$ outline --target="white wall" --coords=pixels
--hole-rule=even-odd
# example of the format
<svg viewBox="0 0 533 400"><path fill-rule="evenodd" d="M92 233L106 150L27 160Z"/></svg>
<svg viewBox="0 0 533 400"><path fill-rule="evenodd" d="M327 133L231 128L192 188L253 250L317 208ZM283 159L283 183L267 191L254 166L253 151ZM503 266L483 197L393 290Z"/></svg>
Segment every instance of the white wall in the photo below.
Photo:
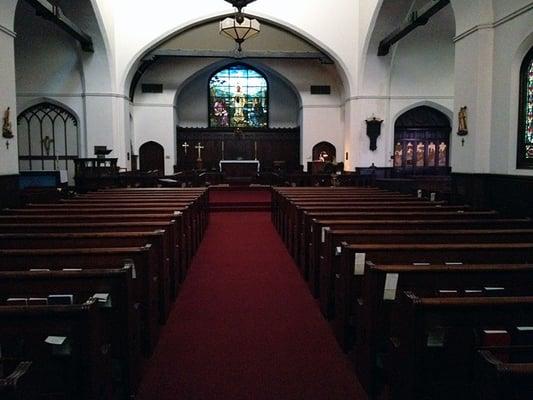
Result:
<svg viewBox="0 0 533 400"><path fill-rule="evenodd" d="M317 61L301 60L247 60L247 63L265 73L270 83L271 108L270 127L295 127L301 123L301 162L305 164L307 159L311 159L311 152L313 145L326 139L336 145L339 155L343 149L342 93L340 79L334 66L321 64ZM217 69L231 62L231 60L200 59L160 60L145 72L136 90L134 105L134 117L136 150L143 143L149 140L153 140L159 143L172 143L172 149L169 153L174 163L175 125L171 130L168 119L175 117L169 112L165 113L167 120L162 120L162 109L171 109L176 103L177 125L188 127L204 127L208 125L207 89L209 76ZM163 93L159 94L142 93L140 89L143 83L156 83L163 84ZM331 85L332 95L310 95L310 86L315 84L320 85ZM166 172L170 173L172 169L168 167L172 165L169 160Z"/></svg>
<svg viewBox="0 0 533 400"><path fill-rule="evenodd" d="M452 1L457 14L470 13L472 18L467 21L463 17L458 27L455 41L456 61L455 96L455 113L461 106L468 105L469 125L469 132L463 148L459 139L452 142L452 164L454 171L503 174L533 175L533 170L516 170L516 144L517 132L519 71L522 58L533 44L533 3L521 0L515 0L504 2L494 1L492 5L480 0L469 4L458 1ZM457 132L457 123L455 119L453 132Z"/></svg>
<svg viewBox="0 0 533 400"><path fill-rule="evenodd" d="M13 18L16 2L13 0L3 0L0 4L2 11L0 14L0 111L0 122L3 122L4 111L9 107L11 110L11 122L15 139L7 140L3 138L0 142L0 175L18 174L18 152L16 140L17 135L16 118L17 112L15 90L14 40ZM9 142L9 146L5 145Z"/></svg>

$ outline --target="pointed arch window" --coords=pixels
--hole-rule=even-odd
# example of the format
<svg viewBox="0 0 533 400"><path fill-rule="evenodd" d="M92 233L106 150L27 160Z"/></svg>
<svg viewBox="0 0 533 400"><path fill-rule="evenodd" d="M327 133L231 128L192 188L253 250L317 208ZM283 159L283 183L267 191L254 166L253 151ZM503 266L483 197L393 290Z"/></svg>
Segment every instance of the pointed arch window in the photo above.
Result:
<svg viewBox="0 0 533 400"><path fill-rule="evenodd" d="M533 169L533 48L531 48L523 61L520 73L520 100L518 142L517 167L524 168Z"/></svg>
<svg viewBox="0 0 533 400"><path fill-rule="evenodd" d="M74 161L79 155L79 126L77 118L70 112L61 106L47 102L43 102L35 105L21 112L17 119L18 129L19 166L21 171L42 170L67 170L69 179L69 183L73 184L74 172L75 172Z"/></svg>
<svg viewBox="0 0 533 400"><path fill-rule="evenodd" d="M209 79L209 126L221 128L235 128L239 127L260 128L268 126L268 83L264 75L251 67L241 64L236 64L222 69L216 72Z"/></svg>

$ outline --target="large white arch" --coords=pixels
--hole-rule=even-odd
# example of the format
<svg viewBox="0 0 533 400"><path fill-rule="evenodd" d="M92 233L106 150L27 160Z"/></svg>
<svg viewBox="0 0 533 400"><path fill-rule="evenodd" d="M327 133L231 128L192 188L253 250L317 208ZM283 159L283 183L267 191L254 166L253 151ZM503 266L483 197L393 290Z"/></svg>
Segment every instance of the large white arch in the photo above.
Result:
<svg viewBox="0 0 533 400"><path fill-rule="evenodd" d="M141 60L153 50L170 38L195 27L233 15L234 12L222 14L208 14L180 25L164 33L158 37L153 39L142 48L135 55L127 64L124 74L120 79L122 91L125 94L129 93L131 82ZM253 14L247 12L247 15L263 20L311 43L334 61L338 72L344 87L345 96L352 92L352 85L349 71L344 61L330 48L308 33L297 27L292 25L287 22L277 18L259 13L254 12Z"/></svg>

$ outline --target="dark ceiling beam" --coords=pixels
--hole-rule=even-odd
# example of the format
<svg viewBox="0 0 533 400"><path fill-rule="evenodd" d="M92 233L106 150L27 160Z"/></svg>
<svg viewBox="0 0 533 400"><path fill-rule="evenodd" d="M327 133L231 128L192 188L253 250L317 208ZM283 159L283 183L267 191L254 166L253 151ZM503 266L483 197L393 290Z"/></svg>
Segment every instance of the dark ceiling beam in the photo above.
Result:
<svg viewBox="0 0 533 400"><path fill-rule="evenodd" d="M81 29L73 22L64 15L60 7L52 4L46 0L24 0L36 10L36 14L41 17L52 22L77 40L80 44L83 51L90 52L94 52L94 47L92 38Z"/></svg>
<svg viewBox="0 0 533 400"><path fill-rule="evenodd" d="M432 0L420 9L411 13L407 19L396 29L380 42L378 50L378 56L385 56L389 53L391 46L406 36L418 27L426 24L432 16L449 4L451 0Z"/></svg>
<svg viewBox="0 0 533 400"><path fill-rule="evenodd" d="M248 51L244 50L240 53L230 50L193 50L171 49L159 49L150 53L146 58L161 57L179 57L191 58L189 57L220 58L249 59L316 59L325 64L331 64L334 62L323 53L316 51Z"/></svg>

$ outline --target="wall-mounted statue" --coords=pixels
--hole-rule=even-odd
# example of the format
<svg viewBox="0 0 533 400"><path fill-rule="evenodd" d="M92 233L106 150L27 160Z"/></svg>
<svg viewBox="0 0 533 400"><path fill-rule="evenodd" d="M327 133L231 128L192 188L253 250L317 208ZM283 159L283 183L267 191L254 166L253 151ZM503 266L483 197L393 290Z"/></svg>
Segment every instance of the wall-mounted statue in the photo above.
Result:
<svg viewBox="0 0 533 400"><path fill-rule="evenodd" d="M370 139L370 147L369 147L371 151L375 151L377 148L377 140L381 133L381 125L383 122L383 120L379 119L374 116L366 120L367 128L367 135Z"/></svg>
<svg viewBox="0 0 533 400"><path fill-rule="evenodd" d="M468 134L467 115L467 107L465 106L460 108L460 110L458 114L458 130L457 134L460 136L464 136Z"/></svg>
<svg viewBox="0 0 533 400"><path fill-rule="evenodd" d="M12 124L10 120L10 108L8 107L4 113L2 129L2 134L3 138L10 139L14 137L12 128Z"/></svg>

